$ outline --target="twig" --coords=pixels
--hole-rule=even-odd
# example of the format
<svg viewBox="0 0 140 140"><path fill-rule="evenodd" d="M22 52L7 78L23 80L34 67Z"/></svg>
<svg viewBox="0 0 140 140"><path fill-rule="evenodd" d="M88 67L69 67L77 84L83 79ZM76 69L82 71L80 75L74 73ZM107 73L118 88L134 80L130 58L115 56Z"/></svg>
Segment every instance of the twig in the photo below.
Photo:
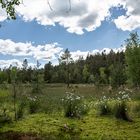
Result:
<svg viewBox="0 0 140 140"><path fill-rule="evenodd" d="M71 0L68 0L69 4L69 7L68 11L65 12L69 13L71 10Z"/></svg>
<svg viewBox="0 0 140 140"><path fill-rule="evenodd" d="M53 8L52 8L50 3L49 0L47 0L48 5L51 11L53 11Z"/></svg>
<svg viewBox="0 0 140 140"><path fill-rule="evenodd" d="M69 0L69 11L71 11L71 0Z"/></svg>

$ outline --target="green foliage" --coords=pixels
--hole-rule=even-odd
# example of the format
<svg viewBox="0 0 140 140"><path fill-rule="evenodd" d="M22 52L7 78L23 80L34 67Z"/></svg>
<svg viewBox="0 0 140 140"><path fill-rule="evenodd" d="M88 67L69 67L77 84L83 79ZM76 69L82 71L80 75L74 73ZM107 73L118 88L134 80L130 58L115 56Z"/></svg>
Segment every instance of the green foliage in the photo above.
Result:
<svg viewBox="0 0 140 140"><path fill-rule="evenodd" d="M34 70L33 76L32 89L32 93L39 94L42 92L42 91L41 86L40 88L42 78L40 77L40 73L39 68L41 64L40 65L39 61L37 61L36 68Z"/></svg>
<svg viewBox="0 0 140 140"><path fill-rule="evenodd" d="M11 67L11 78L13 83L15 83L17 78L17 68L18 67L15 66Z"/></svg>
<svg viewBox="0 0 140 140"><path fill-rule="evenodd" d="M60 130L60 131L59 135L60 139L65 139L69 140L72 139L77 140L75 139L80 139L79 135L80 135L81 132L79 128L74 124L64 124L64 125Z"/></svg>
<svg viewBox="0 0 140 140"><path fill-rule="evenodd" d="M16 107L17 99L17 92L16 88L17 80L17 67L15 66L14 65L11 69L11 78L12 86L13 90L12 88L13 94L13 102L14 110L15 120L17 120L17 111Z"/></svg>
<svg viewBox="0 0 140 140"><path fill-rule="evenodd" d="M126 102L122 101L117 103L116 102L115 109L115 117L119 119L122 119L128 121L132 121L129 116L128 114Z"/></svg>
<svg viewBox="0 0 140 140"><path fill-rule="evenodd" d="M52 71L53 69L53 67L50 61L48 64L45 64L44 69L44 81L48 83L50 83L53 75Z"/></svg>
<svg viewBox="0 0 140 140"><path fill-rule="evenodd" d="M139 102L137 103L138 102L134 103L133 102L132 111L135 115L136 116L140 117L140 103Z"/></svg>
<svg viewBox="0 0 140 140"><path fill-rule="evenodd" d="M83 76L83 80L86 84L87 83L89 78L89 74L88 69L86 65L84 65L83 72L82 71Z"/></svg>
<svg viewBox="0 0 140 140"><path fill-rule="evenodd" d="M105 70L106 72L106 68L102 67L99 69L100 75L100 82L104 84L105 84L109 83L107 81L107 76Z"/></svg>
<svg viewBox="0 0 140 140"><path fill-rule="evenodd" d="M90 109L88 113L84 117L80 119L70 119L64 116L62 109L62 105L60 99L66 96L65 92L66 88L64 84L46 84L43 88L44 92L38 95L39 103L41 104L41 108L40 105L36 113L32 114L28 114L29 106L25 106L25 112L24 112L27 116L22 119L17 121L12 121L14 122L4 125L0 125L0 139L5 139L2 137L4 134L10 136L9 133L15 133L21 136L26 136L29 138L33 138L29 136L39 136L43 139L54 139L58 140L69 139L76 139L74 140L83 139L90 139L88 140L97 139L108 139L106 140L113 139L117 140L128 139L140 139L139 130L140 132L140 119L137 115L138 107L136 112L134 112L134 122L130 123L126 121L122 121L121 119L116 119L112 114L108 116L104 116L100 117L96 115L96 111L94 108ZM119 100L126 102L126 105L133 106L134 104L139 103L139 100L135 101L128 102L129 96L121 92L115 96L117 91L112 90L112 94L107 92L107 87L102 86L98 87L98 90L95 86L84 84L78 85L78 89L74 84L76 92L85 98L81 98L82 102L80 103L79 108L84 107L85 103L89 105L92 96L93 104L99 99L103 96L102 92L103 90L106 97L110 96L108 95L116 97L114 99L108 100L108 104L111 108L115 107L115 103L119 103ZM6 104L7 111L6 112L7 115L13 117L14 116L13 111L13 107L11 95L7 90L0 90L0 112L1 110L1 105ZM29 85L25 88L25 84L24 87L27 91L23 93L20 89L20 94L17 94L18 99L20 96L20 101L27 101L24 97L29 96L31 88ZM45 108L42 108L42 106L46 106L46 108L54 111L51 113L44 113ZM18 113L18 108L20 104L19 99L17 105L17 111ZM65 108L67 105L64 101L63 104ZM127 107L127 113L130 113L128 106ZM31 96L34 100L35 96ZM126 93L130 92L127 89ZM66 89L70 91L73 89ZM28 98L28 105L30 100ZM80 117L84 114L82 113ZM35 107L37 106L39 105L35 105ZM3 110L0 114L2 114ZM26 89L29 88L30 90ZM136 93L139 94L139 92ZM25 138L21 137L19 138ZM117 129L117 134L116 132Z"/></svg>
<svg viewBox="0 0 140 140"><path fill-rule="evenodd" d="M19 81L21 81L23 83L31 82L32 81L32 77L33 71L31 67L28 68L28 60L26 59L24 59L22 66L21 72L20 70L17 75L18 75L19 79Z"/></svg>
<svg viewBox="0 0 140 140"><path fill-rule="evenodd" d="M32 82L32 93L35 94L41 94L42 92L40 85L40 83Z"/></svg>
<svg viewBox="0 0 140 140"><path fill-rule="evenodd" d="M36 64L36 68L34 68L28 67L28 62L26 58L23 62L23 68L21 69L17 69L16 80L22 83L27 83L27 82L31 83L34 82L39 83L39 81L47 83L67 83L67 85L69 85L68 83L93 83L97 85L104 84L109 84L109 79L111 79L110 81L114 83L118 83L118 79L117 78L123 76L122 75L122 71L125 76L124 63L124 54L123 52L117 53L111 52L107 55L103 54L89 55L88 56L85 60L81 57L77 61L73 61L71 58L71 54L67 49L62 55L59 60L59 65L53 66L50 62L45 65L44 68L39 68L40 64L38 61L38 67ZM12 77L10 76L11 74L11 67L0 70L0 83L2 83L6 80L10 85ZM119 63L120 65L120 69L118 69L117 65L114 65ZM112 64L113 66L113 71L109 68ZM117 77L118 74L121 75ZM126 82L124 78L124 83Z"/></svg>
<svg viewBox="0 0 140 140"><path fill-rule="evenodd" d="M18 0L9 0L11 1L4 0L0 0L1 7L6 10L8 17L8 18L15 19L16 19L16 15L14 14L16 14L15 10L15 6L20 4L20 1Z"/></svg>
<svg viewBox="0 0 140 140"><path fill-rule="evenodd" d="M40 107L40 102L37 96L33 96L35 97L28 97L29 113L31 114L36 113L39 111Z"/></svg>
<svg viewBox="0 0 140 140"><path fill-rule="evenodd" d="M17 111L17 119L19 119L23 118L24 112L25 107L26 105L24 101L21 101L18 106Z"/></svg>
<svg viewBox="0 0 140 140"><path fill-rule="evenodd" d="M38 90L39 81L49 83L67 83L68 88L70 83L93 83L96 85L111 84L111 86L117 88L127 83L127 81L134 85L135 86L139 86L140 84L140 42L137 33L131 33L129 39L127 39L126 44L126 51L124 52L120 52L114 53L116 52L110 51L107 55L104 51L102 54L90 55L89 54L85 60L81 57L76 61L73 61L70 52L67 48L62 55L59 60L59 65L55 66L52 65L51 62L47 63L44 67L45 68L40 68L40 64L37 60L37 63L36 68L29 68L27 59L26 58L23 62L23 69L17 69L16 76L16 81L20 81L23 83L29 82L31 83L32 81L36 82L36 86ZM1 70L0 71L0 83L6 82L11 83L13 79L10 75L11 75L11 67L9 67L9 68Z"/></svg>
<svg viewBox="0 0 140 140"><path fill-rule="evenodd" d="M12 119L7 112L7 109L5 108L3 108L3 111L0 115L0 125L4 125L6 123L11 123L12 121Z"/></svg>
<svg viewBox="0 0 140 140"><path fill-rule="evenodd" d="M98 102L96 105L96 107L98 111L99 115L103 116L101 115L107 115L111 114L111 110L112 112L110 105L109 104L109 100L110 102L109 98L108 98L105 96L103 96Z"/></svg>
<svg viewBox="0 0 140 140"><path fill-rule="evenodd" d="M4 71L0 71L0 84L1 84L7 81L7 76L5 72Z"/></svg>
<svg viewBox="0 0 140 140"><path fill-rule="evenodd" d="M127 66L127 73L129 80L129 82L135 86L139 86L140 84L140 43L139 38L137 33L131 33L130 36L130 38L126 40L126 50L125 55Z"/></svg>
<svg viewBox="0 0 140 140"><path fill-rule="evenodd" d="M126 91L120 91L118 95L118 97L116 101L115 108L115 116L116 118L128 121L132 121L132 119L130 119L128 112L127 100L128 102L130 100L129 93Z"/></svg>
<svg viewBox="0 0 140 140"><path fill-rule="evenodd" d="M89 76L88 83L95 83L95 79L94 75L90 74L92 75Z"/></svg>
<svg viewBox="0 0 140 140"><path fill-rule="evenodd" d="M110 73L110 77L109 78L111 86L115 88L120 87L120 86L125 84L127 77L126 79L125 66L123 64L119 63L118 64L112 65L109 67Z"/></svg>
<svg viewBox="0 0 140 140"><path fill-rule="evenodd" d="M4 90L8 89L8 83L6 81L1 84L1 89L6 89Z"/></svg>
<svg viewBox="0 0 140 140"><path fill-rule="evenodd" d="M66 77L67 83L67 87L69 87L70 77L70 70L69 66L72 61L73 61L71 57L71 56L70 52L67 48L64 53L62 55L59 60L60 64L64 64L66 67L66 75L67 79Z"/></svg>
<svg viewBox="0 0 140 140"><path fill-rule="evenodd" d="M76 118L80 118L82 115L86 114L88 110L88 107L85 103L84 105L83 99L82 97L77 95L73 93L67 92L66 98L65 96L62 100L62 101L64 108L64 112L66 117Z"/></svg>

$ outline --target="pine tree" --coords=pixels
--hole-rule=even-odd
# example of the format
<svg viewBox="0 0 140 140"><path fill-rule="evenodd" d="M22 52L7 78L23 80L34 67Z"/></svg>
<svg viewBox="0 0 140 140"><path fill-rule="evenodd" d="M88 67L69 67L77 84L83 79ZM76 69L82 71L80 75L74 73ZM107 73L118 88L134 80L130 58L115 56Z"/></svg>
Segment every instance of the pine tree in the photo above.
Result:
<svg viewBox="0 0 140 140"><path fill-rule="evenodd" d="M130 38L126 40L126 50L125 55L127 67L127 73L129 81L135 86L139 86L140 84L140 42L139 37L137 33L131 33L130 36Z"/></svg>

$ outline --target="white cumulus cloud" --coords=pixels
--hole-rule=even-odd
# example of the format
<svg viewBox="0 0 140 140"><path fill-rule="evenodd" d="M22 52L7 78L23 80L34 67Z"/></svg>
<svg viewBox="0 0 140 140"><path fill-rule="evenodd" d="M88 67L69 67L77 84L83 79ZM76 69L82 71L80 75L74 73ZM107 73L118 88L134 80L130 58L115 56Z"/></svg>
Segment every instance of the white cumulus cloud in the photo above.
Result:
<svg viewBox="0 0 140 140"><path fill-rule="evenodd" d="M0 68L3 68L1 69L6 68L7 68L11 66L11 65L14 66L19 67L17 68L22 68L23 61L21 61L17 59L12 59L8 60L0 60ZM34 68L36 64L32 63L28 63L29 68L31 66L33 68Z"/></svg>
<svg viewBox="0 0 140 140"><path fill-rule="evenodd" d="M7 15L5 10L1 8L0 7L0 22L1 22L7 19ZM0 6L1 7L1 3Z"/></svg>
<svg viewBox="0 0 140 140"><path fill-rule="evenodd" d="M129 0L100 0L102 1L96 0L71 0L71 4L69 4L69 0L33 0L35 1L29 0L23 0L23 4L16 6L16 10L17 14L23 18L23 20L27 22L35 20L38 24L45 26L49 25L54 26L55 26L57 22L58 24L64 27L69 33L83 34L85 30L89 32L94 30L99 27L100 27L101 24L106 18L111 17L110 10L113 7L119 7L121 4L126 11L126 15L122 15L115 19L114 20L115 25L116 23L116 27L125 31L127 31L125 30L131 31L137 28L140 28L140 10L139 6L140 4L140 0L133 0L135 1ZM0 21L4 21L7 17L6 13L4 10L0 9Z"/></svg>
<svg viewBox="0 0 140 140"><path fill-rule="evenodd" d="M0 39L0 54L6 55L17 56L29 56L34 58L38 60L51 60L56 59L57 55L62 51L62 49L58 43L56 43L41 45L33 46L32 43L27 43L29 42L25 43L17 42L17 43L9 39L5 40Z"/></svg>
<svg viewBox="0 0 140 140"><path fill-rule="evenodd" d="M118 28L124 31L131 31L135 29L140 28L140 7L139 9L140 5L140 0L133 0L135 1L129 0L122 0L122 3L124 7L126 10L126 15L119 16L118 18L114 20L114 22Z"/></svg>
<svg viewBox="0 0 140 140"><path fill-rule="evenodd" d="M46 25L50 25L55 26L56 23L58 23L65 28L69 32L79 34L83 34L84 30L91 31L95 30L96 28L100 26L102 21L107 17L110 15L109 9L114 6L118 5L120 0L114 0L116 1L110 0L103 0L99 2L98 0L71 0L71 4L70 5L68 0L49 0L49 5L47 1L48 0L33 0L35 1L29 0L23 0L23 4L22 4L16 8L17 12L20 16L22 16L25 21L30 21L35 20L40 24L46 26Z"/></svg>
<svg viewBox="0 0 140 140"><path fill-rule="evenodd" d="M58 43L47 44L43 45L39 45L35 46L28 42L26 43L19 42L15 42L9 39L5 40L0 39L0 54L7 56L8 55L15 57L23 57L30 58L30 60L34 58L35 59L42 61L43 60L47 61L51 61L53 64L54 65L58 64L58 58L65 52L61 51L63 50ZM80 58L86 59L89 53L89 55L94 55L103 53L107 54L112 50L109 48L104 48L100 50L96 49L91 51L81 51L79 50L70 52L71 54L72 59L75 61L79 59ZM13 65L17 65L18 67L22 67L23 60L21 61L18 59L13 59L9 60L0 60L0 68L8 67L12 64ZM118 48L114 48L113 51L116 52L124 51L125 49L125 45L124 47ZM33 67L37 64L31 63L29 63L30 64L28 65Z"/></svg>
<svg viewBox="0 0 140 140"><path fill-rule="evenodd" d="M86 59L87 56L90 55L103 54L101 53L108 54L109 54L112 49L113 51L113 52L117 53L118 52L122 52L123 51L124 52L126 48L124 45L123 47L111 49L109 48L104 48L100 50L96 49L91 51L82 51L78 50L76 51L70 52L71 56L74 61L78 60L80 58ZM61 52L59 56L60 57L64 52Z"/></svg>

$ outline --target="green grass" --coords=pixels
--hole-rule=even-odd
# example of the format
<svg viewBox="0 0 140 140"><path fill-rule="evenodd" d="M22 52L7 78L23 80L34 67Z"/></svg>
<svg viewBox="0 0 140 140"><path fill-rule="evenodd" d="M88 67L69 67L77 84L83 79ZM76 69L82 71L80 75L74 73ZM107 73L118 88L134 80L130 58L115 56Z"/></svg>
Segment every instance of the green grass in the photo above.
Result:
<svg viewBox="0 0 140 140"><path fill-rule="evenodd" d="M64 117L64 114L60 100L66 95L65 91L74 92L81 95L85 97L85 102L88 103L92 102L94 104L98 99L104 95L111 97L115 96L118 90L115 90L110 94L107 87L95 87L91 85L79 85L77 86L73 85L73 88L67 89L65 85L61 84L55 84L53 85L43 85L42 90L43 92L39 94L31 94L31 87L22 87L18 88L17 97L17 107L20 100L27 102L26 101L26 97L30 95L31 96L38 96L41 104L39 112L35 114L30 115L27 108L27 104L25 107L25 111L24 116L21 120L15 121L11 123L2 125L0 123L0 140L5 140L3 134L7 132L9 133L28 134L34 134L42 139L59 140L67 139L82 140L140 140L140 119L138 111L140 112L139 105L140 107L139 91L134 90L132 97L132 101L128 103L129 108L130 108L129 112L132 117L133 122L129 122L121 120L116 119L111 113L111 115L101 116L97 115L97 111L93 105L90 110L88 114L79 119L72 119ZM14 118L13 107L13 94L11 90L5 89L0 89L0 114L2 113L3 107L7 108L7 114ZM113 107L113 103L109 104Z"/></svg>
<svg viewBox="0 0 140 140"><path fill-rule="evenodd" d="M112 140L110 139L119 140L139 140L140 138L140 118L136 118L134 122L129 122L118 120L117 120L111 116L101 117L95 116L94 112L90 112L87 116L82 119L78 120L79 119L72 119L64 118L63 115L59 115L55 114L51 115L43 114L44 113L38 114L30 115L24 119L23 120L6 125L4 127L0 128L0 132L6 132L10 131L22 133L34 133L42 136L43 137L52 137L52 134L54 139L62 138L67 139L71 139L71 137L76 137L80 139L99 140L99 139L106 140ZM73 128L73 130L67 130L65 127L65 123L68 128Z"/></svg>

